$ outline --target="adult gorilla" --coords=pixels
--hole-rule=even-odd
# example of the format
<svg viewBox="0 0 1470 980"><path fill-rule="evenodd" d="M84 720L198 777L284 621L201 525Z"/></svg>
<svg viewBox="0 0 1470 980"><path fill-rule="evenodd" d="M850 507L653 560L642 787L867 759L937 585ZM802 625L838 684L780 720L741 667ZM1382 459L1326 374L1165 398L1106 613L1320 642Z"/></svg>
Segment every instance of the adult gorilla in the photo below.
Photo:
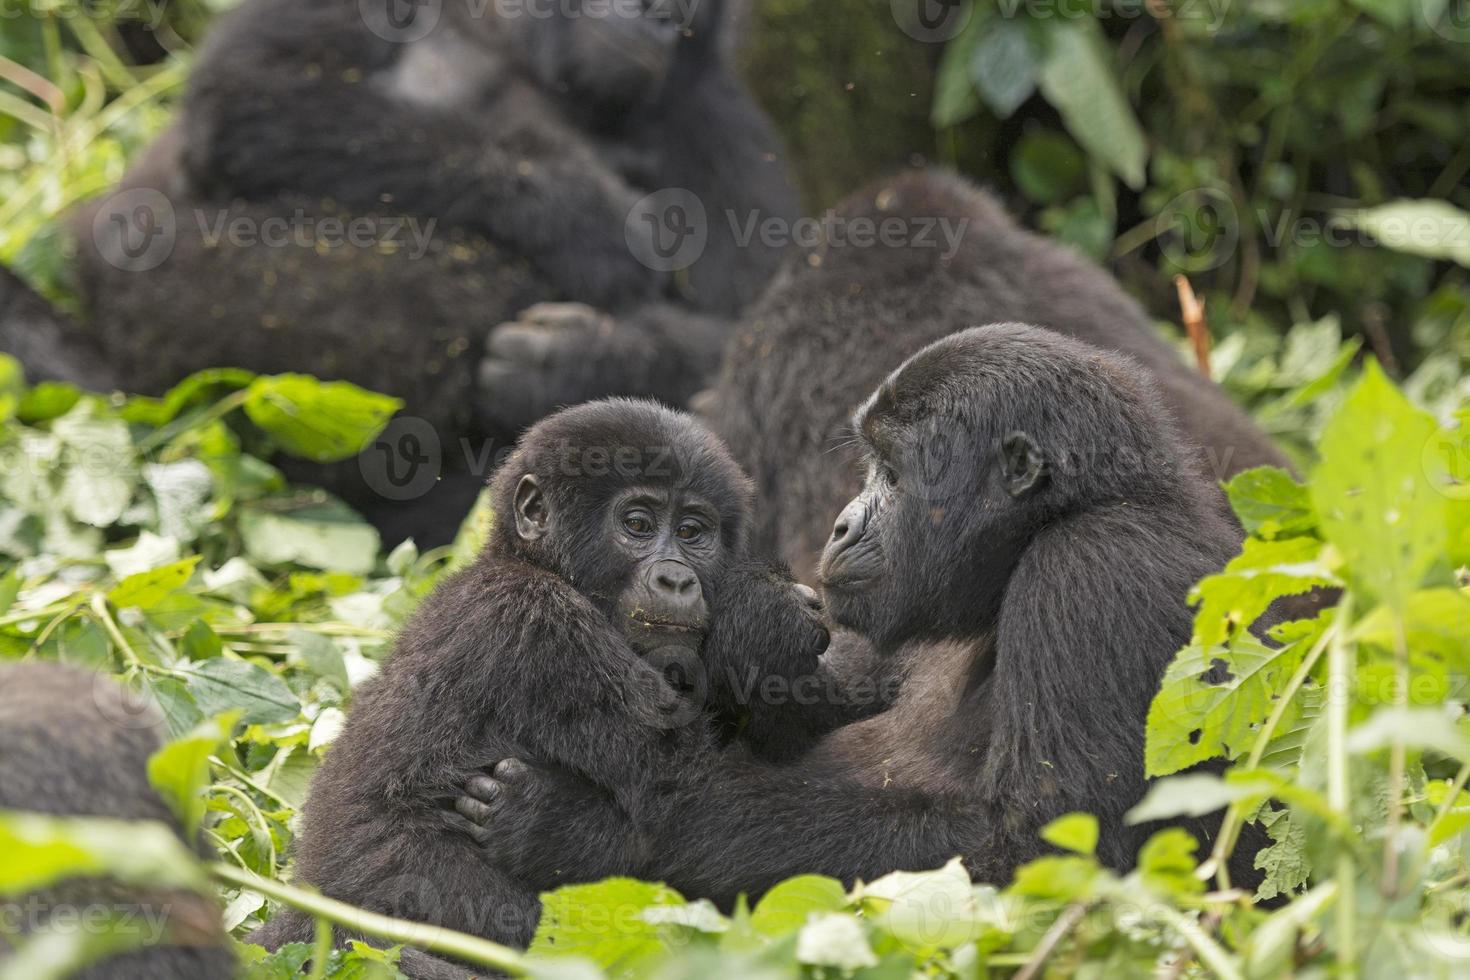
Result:
<svg viewBox="0 0 1470 980"><path fill-rule="evenodd" d="M698 403L757 486L758 502L753 546L782 556L801 578L810 579L833 515L854 492L857 458L850 445L849 414L901 360L944 335L983 323L1013 321L1035 324L1132 357L1131 372L1152 379L1210 480L1218 480L1255 465L1286 463L1272 443L1222 391L1190 367L1153 330L1144 311L1102 270L1069 249L1018 227L995 201L960 178L938 172L914 172L876 185L852 197L834 213L832 240L793 260L731 342L717 388ZM854 243L864 224L884 233L866 247Z"/></svg>
<svg viewBox="0 0 1470 980"><path fill-rule="evenodd" d="M610 394L640 394L681 405L717 371L732 316L758 295L780 262L777 250L739 241L726 215L789 218L795 209L776 136L726 64L721 44L724 0L683 5L660 2L489 4L466 0L404 5L395 0L248 0L216 24L193 72L180 122L138 161L117 192L77 216L84 302L120 388L154 394L192 370L222 365L341 378L406 399L406 411L433 424L453 472L418 506L382 501L349 468L292 475L333 487L394 533L447 538L484 481L494 454L460 442L492 436L500 447L552 408ZM659 252L692 227L702 252ZM508 323L533 304L543 304L522 322ZM582 304L619 315L616 324Z"/></svg>
<svg viewBox="0 0 1470 980"><path fill-rule="evenodd" d="M1113 868L1128 868L1153 827L1127 827L1122 816L1144 795L1143 741L1146 712L1166 665L1191 634L1187 590L1235 554L1240 536L1216 506L1213 487L1185 462L1184 448L1136 363L1048 331L1013 324L964 331L923 349L881 384L854 418L867 466L863 491L843 510L823 555L821 572L833 619L867 636L884 656L906 651L908 677L893 709L832 733L815 750L784 769L728 758L679 785L668 824L643 829L660 847L632 872L726 904L801 871L865 880L895 869L935 867L960 854L976 879L1008 882L1016 866L1047 851L1037 831L1061 813L1088 810L1100 819L1098 856ZM568 811L563 779L533 771L470 785L466 803L484 828L481 845L534 880L587 845L555 818ZM947 468L935 470L925 449L941 442L954 448ZM1218 819L1200 818L1184 823L1207 847ZM1251 881L1252 839L1237 852L1237 879ZM616 833L622 818L611 808L599 823Z"/></svg>

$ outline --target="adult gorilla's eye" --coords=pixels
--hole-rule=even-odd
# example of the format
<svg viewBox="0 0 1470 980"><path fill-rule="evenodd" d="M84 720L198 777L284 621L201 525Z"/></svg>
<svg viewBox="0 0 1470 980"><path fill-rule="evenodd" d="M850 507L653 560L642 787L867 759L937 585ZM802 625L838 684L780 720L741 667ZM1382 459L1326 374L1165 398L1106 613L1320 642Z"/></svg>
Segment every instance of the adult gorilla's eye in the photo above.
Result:
<svg viewBox="0 0 1470 980"><path fill-rule="evenodd" d="M623 526L631 533L637 536L645 536L653 533L654 528L653 523L648 517L637 513L633 513L625 516L623 520Z"/></svg>
<svg viewBox="0 0 1470 980"><path fill-rule="evenodd" d="M899 484L899 475L896 469L891 465L885 462L880 461L877 465L877 471L880 479L887 487L896 489Z"/></svg>
<svg viewBox="0 0 1470 980"><path fill-rule="evenodd" d="M676 532L676 536L681 540L686 541L692 541L698 539L704 532L704 528L700 524L691 521L687 521L680 524Z"/></svg>

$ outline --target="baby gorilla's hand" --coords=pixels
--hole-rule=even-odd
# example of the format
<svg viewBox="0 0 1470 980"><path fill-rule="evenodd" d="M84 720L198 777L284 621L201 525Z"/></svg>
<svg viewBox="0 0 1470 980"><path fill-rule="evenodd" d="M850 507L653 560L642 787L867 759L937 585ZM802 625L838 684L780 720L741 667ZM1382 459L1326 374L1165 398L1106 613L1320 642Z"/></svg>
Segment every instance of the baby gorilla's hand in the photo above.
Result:
<svg viewBox="0 0 1470 980"><path fill-rule="evenodd" d="M601 788L563 771L510 759L501 761L488 772L469 777L455 803L459 828L474 840L491 862L537 891L620 874L636 874L644 849L626 813Z"/></svg>

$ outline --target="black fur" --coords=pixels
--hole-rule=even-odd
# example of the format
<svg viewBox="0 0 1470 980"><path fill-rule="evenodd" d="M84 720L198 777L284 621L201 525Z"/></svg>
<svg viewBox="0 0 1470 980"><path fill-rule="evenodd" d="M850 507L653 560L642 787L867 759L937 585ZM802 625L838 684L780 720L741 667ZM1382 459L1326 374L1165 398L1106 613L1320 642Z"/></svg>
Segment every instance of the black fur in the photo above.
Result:
<svg viewBox="0 0 1470 980"><path fill-rule="evenodd" d="M496 5L456 0L417 9L441 12L432 32L410 42L386 40L369 27L356 0L250 0L216 23L194 69L181 119L135 166L119 190L156 189L168 199L176 222L175 240L163 264L146 272L117 267L117 225L137 198L111 197L79 212L80 278L86 308L122 387L153 394L201 366L234 365L265 372L301 371L394 394L438 430L449 473L470 468L483 481L487 455L459 440L490 438L500 445L553 408L608 394L639 394L682 405L717 370L730 316L756 297L780 261L773 248L739 247L725 214L791 217L795 206L770 126L725 64L720 45L721 3L701 0L685 33L648 37L645 22L572 15L498 17ZM629 213L640 197L665 188L685 188L703 201L710 237L700 261L678 276L654 271L636 259L626 240ZM326 234L280 248L209 240L220 223L241 220L249 229L298 215L320 232L324 219L416 222L433 233L421 258L404 229L400 248L325 246ZM475 480L448 480L448 489L410 505L420 537L432 543L452 535ZM566 315L498 328L534 303L583 302L619 316L614 330L597 318ZM371 512L372 494L349 464L330 473L302 472Z"/></svg>
<svg viewBox="0 0 1470 980"><path fill-rule="evenodd" d="M115 383L113 372L103 362L100 350L78 327L5 267L0 266L0 352L12 355L22 364L31 383L46 381L69 381L91 390L108 391Z"/></svg>
<svg viewBox="0 0 1470 980"><path fill-rule="evenodd" d="M614 400L584 405L547 418L528 432L491 487L498 519L485 552L474 565L442 584L415 615L380 675L357 691L347 725L314 780L296 853L295 877L334 897L372 909L519 944L528 943L538 917L538 889L642 868L648 848L641 829L662 826L667 784L705 767L717 747L701 704L687 700L631 645L618 602L636 573L614 545L614 505L630 487L663 487L698 496L718 509L718 541L693 562L706 597L718 597L727 583L746 594L737 609L785 604L772 623L803 626L748 654L787 671L812 670L822 645L813 614L787 578L740 563L748 519L749 484L717 439L687 417L649 403ZM475 843L454 806L465 782L512 755L566 773L559 785L577 804L554 820L577 844L560 856L529 844L527 852L496 860ZM518 523L518 489L529 474L544 489L549 515L545 536L527 537ZM287 911L251 938L271 947L310 936L307 919ZM732 633L715 627L712 636L730 670L743 670ZM715 602L715 622L730 612Z"/></svg>
<svg viewBox="0 0 1470 980"><path fill-rule="evenodd" d="M644 869L689 895L731 903L739 892L758 894L786 876L807 872L867 880L892 870L936 867L960 854L976 879L1006 883L1018 865L1049 850L1037 834L1047 821L1070 811L1094 812L1100 820L1099 859L1125 869L1153 827L1126 827L1121 817L1144 794L1143 740L1146 711L1166 666L1190 635L1189 588L1237 552L1240 532L1223 516L1137 363L1039 328L1001 325L963 331L922 350L883 382L854 419L869 472L862 493L844 513L822 563L827 599L834 621L867 637L904 674L903 686L891 710L831 734L812 752L782 770L731 756L678 787L668 823L647 833L659 842ZM498 852L536 847L546 861L575 852L552 817L566 807L556 780L506 775L480 816ZM1255 837L1238 848L1233 873L1248 883ZM1208 848L1217 816L1183 823ZM931 467L935 445L950 447L942 468Z"/></svg>
<svg viewBox="0 0 1470 980"><path fill-rule="evenodd" d="M895 366L925 345L958 330L1002 320L1033 323L1130 356L1133 370L1153 380L1187 441L1202 448L1203 472L1214 481L1255 465L1286 463L1267 438L1219 388L1203 378L1158 337L1143 310L1103 271L1074 252L1018 227L993 199L960 178L938 172L914 172L871 186L837 207L838 221L898 222L908 243L899 247L821 247L794 258L732 340L717 388L699 405L756 483L758 504L752 544L756 550L780 555L808 582L834 513L854 492L858 472L848 427L850 413ZM936 221L961 234L953 255Z"/></svg>
<svg viewBox="0 0 1470 980"><path fill-rule="evenodd" d="M0 666L0 808L48 814L162 822L183 836L174 814L149 784L146 771L147 759L161 746L166 729L161 715L154 706L140 703L110 678L51 663L33 662ZM0 918L24 931L57 915L57 928L73 928L97 915L116 914L119 929L163 930L161 942L99 961L76 975L76 980L227 980L235 975L235 958L220 923L218 908L208 899L189 892L161 891L142 893L105 879L74 879L31 895L0 900ZM0 969L8 957L7 936L0 935ZM195 843L202 858L209 854L202 842Z"/></svg>

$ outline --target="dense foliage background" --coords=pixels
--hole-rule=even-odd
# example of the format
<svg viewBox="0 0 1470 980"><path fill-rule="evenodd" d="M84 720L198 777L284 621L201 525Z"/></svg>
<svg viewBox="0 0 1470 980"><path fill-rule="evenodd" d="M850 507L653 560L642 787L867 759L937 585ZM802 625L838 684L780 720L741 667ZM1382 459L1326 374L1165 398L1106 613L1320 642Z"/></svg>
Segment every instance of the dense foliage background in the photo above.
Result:
<svg viewBox="0 0 1470 980"><path fill-rule="evenodd" d="M622 880L556 892L530 956L375 922L386 939L430 942L509 971L576 976L1010 975L1460 975L1470 961L1470 725L1463 716L1470 665L1470 382L1470 10L1459 0L1158 0L1097 4L1044 0L956 3L935 27L917 26L882 0L763 0L749 17L748 76L784 131L811 210L916 157L950 163L994 187L1030 221L1110 264L1185 351L1173 278L1183 272L1206 301L1211 369L1298 458L1305 483L1274 470L1243 474L1228 489L1251 537L1230 567L1198 585L1196 634L1164 680L1148 724L1147 769L1165 777L1215 755L1235 760L1227 776L1163 779L1135 813L1140 820L1229 806L1226 828L1210 854L1177 830L1156 836L1136 872L1119 878L1091 860L1097 827L1083 814L1060 819L1046 833L1059 852L1020 871L1015 881L973 886L958 865L845 888L828 878L797 878L729 918L656 885ZM221 852L211 868L135 827L0 815L0 896L82 869L219 891L227 926L242 935L285 900L341 922L347 912L285 886L293 817L355 684L371 674L399 624L443 572L473 553L491 515L478 509L453 547L422 555L410 544L383 555L375 531L321 491L289 487L269 461L278 451L318 459L350 458L399 407L392 400L326 379L208 371L157 400L28 385L13 362L0 357L0 658L47 657L109 670L158 699L178 740L154 761L152 778ZM0 258L65 306L68 254L57 216L118 180L129 158L167 121L212 2L0 0ZM1342 603L1316 620L1282 627L1274 650L1241 629L1275 597L1326 585L1345 589ZM1263 820L1275 844L1261 856L1271 910L1230 886L1222 861L1242 819ZM96 936L30 945L0 968L0 979L60 976L107 945ZM315 962L316 976L394 976L393 955L362 949ZM298 946L270 959L248 954L252 977L290 977L313 952Z"/></svg>

